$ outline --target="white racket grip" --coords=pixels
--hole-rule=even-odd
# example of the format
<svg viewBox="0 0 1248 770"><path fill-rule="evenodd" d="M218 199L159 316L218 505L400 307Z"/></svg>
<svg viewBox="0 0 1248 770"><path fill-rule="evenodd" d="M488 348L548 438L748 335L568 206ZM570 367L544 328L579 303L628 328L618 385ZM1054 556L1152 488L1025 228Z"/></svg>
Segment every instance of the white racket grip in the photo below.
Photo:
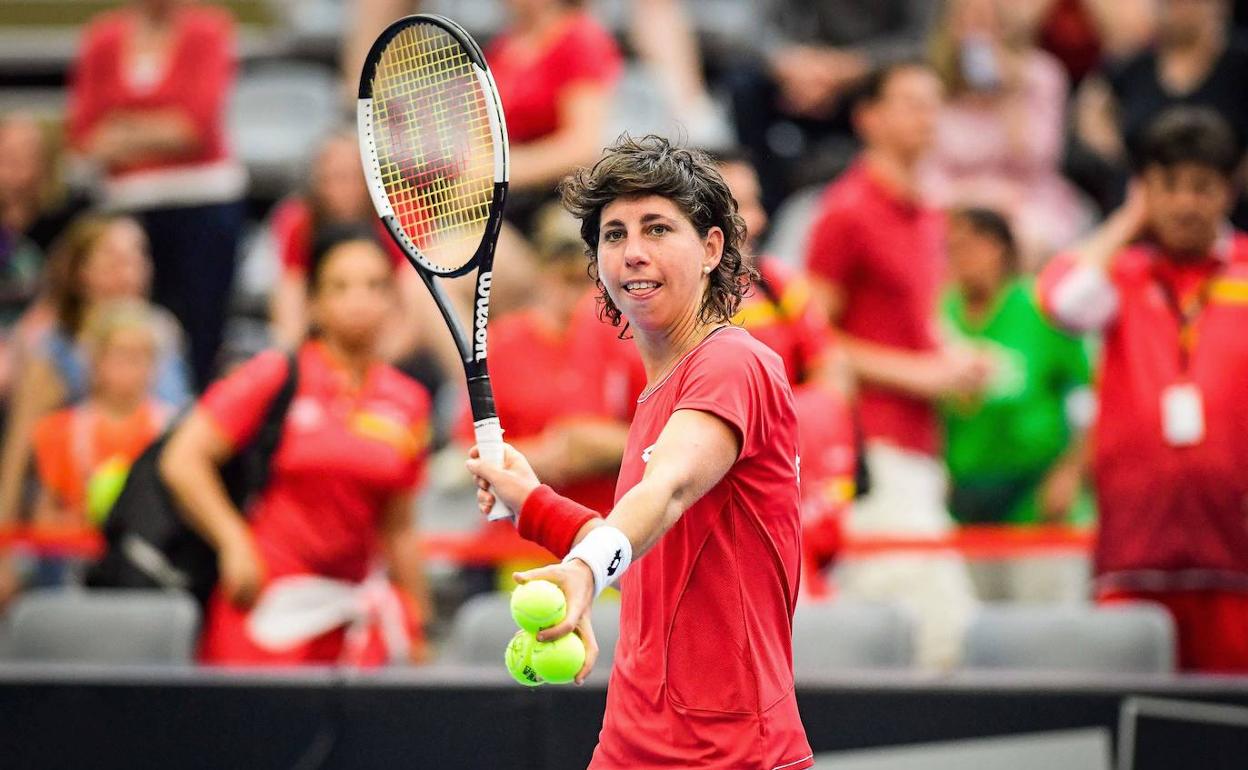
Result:
<svg viewBox="0 0 1248 770"><path fill-rule="evenodd" d="M481 460L503 468L504 454L503 431L497 416L473 423L475 437ZM494 505L487 517L488 521L510 520L513 524L517 523L517 517L496 495Z"/></svg>

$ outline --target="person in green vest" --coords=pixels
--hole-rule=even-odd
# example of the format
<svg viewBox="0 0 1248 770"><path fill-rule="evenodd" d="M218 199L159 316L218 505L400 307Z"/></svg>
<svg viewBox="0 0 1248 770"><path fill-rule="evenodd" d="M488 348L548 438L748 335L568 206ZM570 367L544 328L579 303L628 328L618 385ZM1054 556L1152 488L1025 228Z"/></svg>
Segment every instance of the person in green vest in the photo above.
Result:
<svg viewBox="0 0 1248 770"><path fill-rule="evenodd" d="M949 214L947 244L952 282L941 301L941 317L951 337L988 354L995 365L989 384L979 395L948 400L942 404L946 441L946 458L951 480L950 511L961 524L1087 523L1092 517L1090 497L1084 490L1085 457L1083 432L1093 413L1088 356L1083 342L1055 329L1040 314L1032 277L1019 275L1017 250L1011 230L1003 215L985 208L962 208ZM1032 560L986 563L972 571L983 599L1060 599L1082 590L1081 580L1067 568L1053 575L1051 558L1038 571L1027 566Z"/></svg>

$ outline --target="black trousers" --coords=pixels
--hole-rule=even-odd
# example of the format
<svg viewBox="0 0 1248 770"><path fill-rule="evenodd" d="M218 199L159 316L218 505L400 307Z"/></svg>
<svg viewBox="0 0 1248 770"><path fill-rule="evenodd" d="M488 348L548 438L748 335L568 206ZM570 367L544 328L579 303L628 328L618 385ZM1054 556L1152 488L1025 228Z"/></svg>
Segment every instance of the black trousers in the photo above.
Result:
<svg viewBox="0 0 1248 770"><path fill-rule="evenodd" d="M221 346L230 295L235 273L238 247L244 222L245 208L242 201L219 204L146 210L138 215L149 237L153 264L153 299L171 311L182 325L188 337L189 355L197 390L202 391L215 375L218 351Z"/></svg>

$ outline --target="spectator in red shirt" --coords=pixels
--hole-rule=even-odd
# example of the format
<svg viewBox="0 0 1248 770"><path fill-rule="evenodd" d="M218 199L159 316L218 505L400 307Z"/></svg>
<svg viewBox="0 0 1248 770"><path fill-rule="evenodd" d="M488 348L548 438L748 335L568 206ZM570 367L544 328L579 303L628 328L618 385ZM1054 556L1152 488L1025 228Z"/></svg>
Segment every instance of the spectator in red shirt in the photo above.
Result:
<svg viewBox="0 0 1248 770"><path fill-rule="evenodd" d="M1243 396L1248 370L1248 236L1227 225L1239 156L1231 127L1215 113L1197 108L1175 108L1159 117L1142 139L1139 172L1126 203L1078 248L1055 258L1040 277L1041 303L1056 321L1074 331L1102 331L1104 338L1098 417L1093 436L1093 474L1100 520L1094 563L1096 594L1101 601L1144 600L1158 601L1172 612L1178 629L1179 665L1183 670L1248 672L1248 532L1243 515L1248 494L1248 401Z"/></svg>
<svg viewBox="0 0 1248 770"><path fill-rule="evenodd" d="M101 203L111 210L129 212L141 219L152 245L154 300L170 309L188 332L194 374L200 388L211 379L224 328L226 306L234 275L236 250L244 215L245 170L233 158L226 143L225 109L234 78L233 21L226 10L185 0L134 0L129 6L100 15L88 25L70 83L69 132L73 146L102 169Z"/></svg>
<svg viewBox="0 0 1248 770"><path fill-rule="evenodd" d="M413 493L423 471L428 432L429 398L417 384L382 362L376 354L377 340L396 299L391 259L369 228L329 231L318 244L309 266L311 306L319 336L299 347L297 389L286 418L268 485L246 511L235 510L225 493L217 468L250 440L287 375L287 356L275 351L263 353L211 387L170 440L160 461L161 472L193 525L218 552L221 581L209 604L201 650L204 661L230 664L377 663L403 655L424 657L419 621L426 616L427 596L414 525ZM368 580L380 543L397 595L384 580ZM373 619L390 644L407 635L409 650L380 645L378 635L354 633Z"/></svg>
<svg viewBox="0 0 1248 770"><path fill-rule="evenodd" d="M542 202L550 198L558 181L573 169L592 161L599 152L612 90L621 69L621 53L612 35L582 7L582 0L510 0L511 23L484 50L502 101L510 142L510 178L512 194L508 202L508 219L523 225Z"/></svg>
<svg viewBox="0 0 1248 770"><path fill-rule="evenodd" d="M943 216L918 198L916 170L931 145L942 100L942 86L934 71L922 64L907 62L880 68L868 78L853 117L864 148L854 165L824 193L808 245L807 260L819 300L841 333L840 341L860 385L858 405L872 490L855 505L847 523L852 531L909 536L940 536L954 526L944 506L946 476L938 453L940 437L934 401L947 396L979 392L987 380L987 366L982 356L943 345L936 334L937 301L944 270ZM904 555L859 560L842 568L837 578L846 594L905 602L919 620L918 659L926 665L946 666L957 662L962 630L974 606L973 590L962 559L952 554L927 557Z"/></svg>

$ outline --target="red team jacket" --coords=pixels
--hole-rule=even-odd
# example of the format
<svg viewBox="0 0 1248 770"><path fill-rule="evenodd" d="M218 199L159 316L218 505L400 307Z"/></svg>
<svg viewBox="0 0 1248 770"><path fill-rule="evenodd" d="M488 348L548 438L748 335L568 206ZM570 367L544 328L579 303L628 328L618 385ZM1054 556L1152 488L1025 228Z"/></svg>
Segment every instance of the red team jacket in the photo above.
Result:
<svg viewBox="0 0 1248 770"><path fill-rule="evenodd" d="M1095 569L1100 590L1248 589L1248 397L1248 236L1236 232L1214 256L1194 265L1177 265L1148 244L1129 247L1114 257L1108 276L1118 307L1104 326L1104 351L1099 387L1099 415L1094 434L1094 470L1101 527L1095 554ZM1196 385L1203 397L1205 437L1195 446L1173 447L1163 439L1161 408L1163 390L1182 381ZM1039 285L1043 305L1057 321L1069 325L1076 310L1061 300L1062 289L1076 272L1074 256L1061 254L1044 270ZM1183 367L1180 340L1180 322L1167 297L1167 287L1185 306L1203 294L1208 298L1190 328L1189 363Z"/></svg>

